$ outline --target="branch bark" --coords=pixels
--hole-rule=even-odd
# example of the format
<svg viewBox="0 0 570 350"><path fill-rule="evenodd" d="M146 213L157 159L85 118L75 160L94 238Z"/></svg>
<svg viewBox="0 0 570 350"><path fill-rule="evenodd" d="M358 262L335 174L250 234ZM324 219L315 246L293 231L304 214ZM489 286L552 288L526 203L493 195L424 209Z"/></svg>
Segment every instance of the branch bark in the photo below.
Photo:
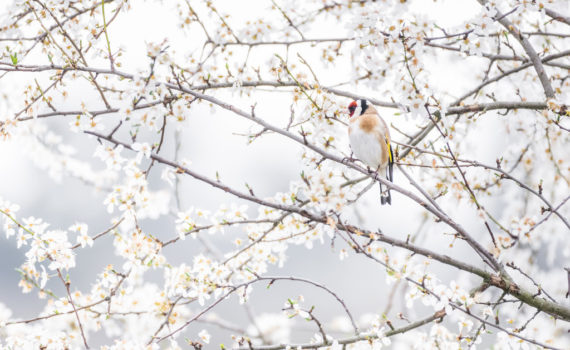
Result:
<svg viewBox="0 0 570 350"><path fill-rule="evenodd" d="M570 17L566 16L563 15L553 10L546 8L545 7L545 11L546 15L547 15L553 19L562 23L564 23L570 26Z"/></svg>

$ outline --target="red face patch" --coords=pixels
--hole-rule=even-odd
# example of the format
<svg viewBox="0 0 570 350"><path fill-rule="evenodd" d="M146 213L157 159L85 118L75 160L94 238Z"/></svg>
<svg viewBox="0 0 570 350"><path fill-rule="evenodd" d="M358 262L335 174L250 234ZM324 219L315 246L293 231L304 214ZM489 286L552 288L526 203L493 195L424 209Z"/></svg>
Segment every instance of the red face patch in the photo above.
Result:
<svg viewBox="0 0 570 350"><path fill-rule="evenodd" d="M352 117L357 107L357 102L355 101L353 101L349 104L348 109L350 117Z"/></svg>

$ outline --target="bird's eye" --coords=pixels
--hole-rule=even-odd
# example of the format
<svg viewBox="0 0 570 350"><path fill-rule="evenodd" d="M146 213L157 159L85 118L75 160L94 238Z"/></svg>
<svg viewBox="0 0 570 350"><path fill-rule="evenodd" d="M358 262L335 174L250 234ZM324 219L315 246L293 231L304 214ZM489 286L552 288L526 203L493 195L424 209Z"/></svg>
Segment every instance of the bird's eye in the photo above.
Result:
<svg viewBox="0 0 570 350"><path fill-rule="evenodd" d="M348 107L348 109L351 114L354 113L354 112L356 108L356 106L352 105Z"/></svg>

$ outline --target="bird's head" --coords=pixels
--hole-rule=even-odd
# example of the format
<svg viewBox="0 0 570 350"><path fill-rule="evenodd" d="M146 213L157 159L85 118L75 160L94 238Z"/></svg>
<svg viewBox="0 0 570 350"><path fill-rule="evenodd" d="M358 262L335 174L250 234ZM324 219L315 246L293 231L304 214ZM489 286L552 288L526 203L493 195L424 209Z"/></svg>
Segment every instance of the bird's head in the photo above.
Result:
<svg viewBox="0 0 570 350"><path fill-rule="evenodd" d="M348 107L349 114L350 118L354 116L357 117L361 115L368 109L369 105L368 101L364 99L359 99L351 102Z"/></svg>

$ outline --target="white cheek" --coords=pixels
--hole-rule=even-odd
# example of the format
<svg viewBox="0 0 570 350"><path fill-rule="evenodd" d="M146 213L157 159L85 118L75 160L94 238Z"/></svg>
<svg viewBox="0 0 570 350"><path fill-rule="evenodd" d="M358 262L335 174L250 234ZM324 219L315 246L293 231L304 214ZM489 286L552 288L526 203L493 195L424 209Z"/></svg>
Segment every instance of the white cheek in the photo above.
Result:
<svg viewBox="0 0 570 350"><path fill-rule="evenodd" d="M359 105L355 110L355 111L353 115L354 116L360 116L362 113L362 109Z"/></svg>

